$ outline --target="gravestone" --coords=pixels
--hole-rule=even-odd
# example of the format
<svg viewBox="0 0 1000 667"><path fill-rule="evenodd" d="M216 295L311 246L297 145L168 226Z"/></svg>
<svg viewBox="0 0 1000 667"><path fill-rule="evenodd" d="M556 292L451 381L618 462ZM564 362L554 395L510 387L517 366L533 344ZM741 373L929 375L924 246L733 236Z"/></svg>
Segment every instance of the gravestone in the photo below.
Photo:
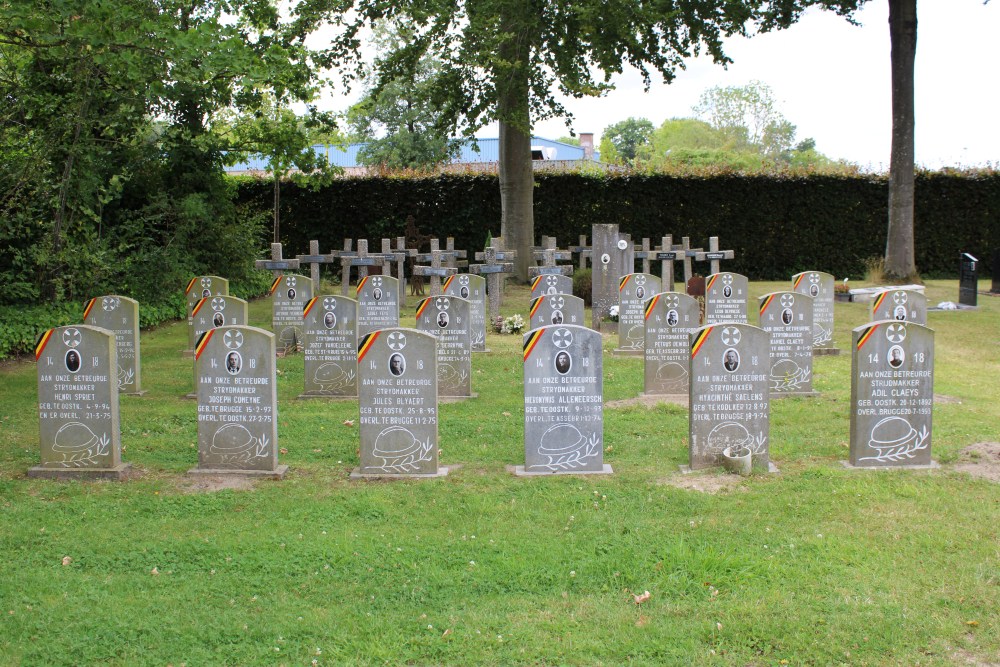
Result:
<svg viewBox="0 0 1000 667"><path fill-rule="evenodd" d="M506 261L516 258L516 251L505 251L491 244L483 253L475 253L475 258L485 262L481 264L472 264L469 268L472 273L486 276L487 284L487 296L489 303L489 315L491 323L500 316L500 306L502 301L503 283L503 276L514 272L514 265L512 261ZM493 239L494 244L497 239Z"/></svg>
<svg viewBox="0 0 1000 667"><path fill-rule="evenodd" d="M753 467L757 471L776 471L769 458L769 335L761 329L745 324L730 323L721 325L706 325L696 330L690 337L691 370L689 396L689 457L691 470L721 465L724 450L734 454L750 449Z"/></svg>
<svg viewBox="0 0 1000 667"><path fill-rule="evenodd" d="M109 330L85 325L72 325L48 330L40 336L35 348L37 366L40 446L40 464L27 470L28 477L68 479L122 479L130 465L121 462L119 407L119 389L115 333Z"/></svg>
<svg viewBox="0 0 1000 667"><path fill-rule="evenodd" d="M812 388L813 346L813 296L784 291L765 295L759 299L759 326L770 335L770 354L769 377L771 397L794 395L805 396L817 395Z"/></svg>
<svg viewBox="0 0 1000 667"><path fill-rule="evenodd" d="M528 331L551 325L568 325L585 326L585 307L583 299L569 294L538 295L531 303L529 314Z"/></svg>
<svg viewBox="0 0 1000 667"><path fill-rule="evenodd" d="M535 277L531 284L531 299L533 300L540 296L550 294L573 294L573 281L570 276L558 274L542 274Z"/></svg>
<svg viewBox="0 0 1000 667"><path fill-rule="evenodd" d="M918 324L927 325L927 299L923 293L911 290L898 290L890 288L878 293L873 300L871 321L890 320L912 322Z"/></svg>
<svg viewBox="0 0 1000 667"><path fill-rule="evenodd" d="M117 375L119 395L141 395L145 393L141 388L141 372L139 318L139 303L131 298L115 295L107 295L91 299L85 307L83 320L84 324L112 331L115 335L117 358Z"/></svg>
<svg viewBox="0 0 1000 667"><path fill-rule="evenodd" d="M196 340L200 340L201 336L207 331L225 326L248 326L248 305L246 301L232 296L216 296L203 299L197 304L192 312L194 330L196 335ZM191 392L185 396L189 399L196 399L199 379L197 360L193 366L194 379Z"/></svg>
<svg viewBox="0 0 1000 667"><path fill-rule="evenodd" d="M934 350L934 331L923 325L892 320L868 323L852 330L851 433L849 467L926 467L936 465L931 458Z"/></svg>
<svg viewBox="0 0 1000 667"><path fill-rule="evenodd" d="M229 294L229 280L216 276L198 276L191 279L185 290L188 318L188 353L192 353L197 339L194 334L193 323L191 313L196 304L203 298L213 296L223 296Z"/></svg>
<svg viewBox="0 0 1000 667"><path fill-rule="evenodd" d="M436 297L426 297L416 308L416 322L418 330L433 335L437 340L436 352L437 366L437 382L438 396L442 398L465 398L474 397L471 388L471 304L468 300L443 295Z"/></svg>
<svg viewBox="0 0 1000 667"><path fill-rule="evenodd" d="M358 336L363 336L375 330L399 327L399 282L395 277L380 275L361 277L356 291Z"/></svg>
<svg viewBox="0 0 1000 667"><path fill-rule="evenodd" d="M516 466L516 473L522 475L564 473L612 473L611 466L603 463L603 384L601 336L598 332L579 326L546 326L523 335L523 366L525 413L525 466Z"/></svg>
<svg viewBox="0 0 1000 667"><path fill-rule="evenodd" d="M479 275L457 274L446 279L442 290L446 296L455 296L469 300L471 305L471 322L472 352L486 352L486 280Z"/></svg>
<svg viewBox="0 0 1000 667"><path fill-rule="evenodd" d="M302 349L302 315L304 306L313 297L313 286L310 278L295 274L289 274L277 277L271 287L272 303L272 327L277 337L277 353L284 355L293 353Z"/></svg>
<svg viewBox="0 0 1000 667"><path fill-rule="evenodd" d="M660 291L660 279L654 275L641 273L632 273L621 277L619 285L619 323L618 327L619 343L616 353L637 354L642 354L644 348L645 334L644 330L645 324L645 302Z"/></svg>
<svg viewBox="0 0 1000 667"><path fill-rule="evenodd" d="M631 273L634 266L634 252L630 238L626 235L620 233L616 224L597 224L592 226L593 245L592 250L592 314L591 329L600 330L600 322L609 317L611 307L619 303L619 285L621 277Z"/></svg>
<svg viewBox="0 0 1000 667"><path fill-rule="evenodd" d="M993 251L992 260L992 278L990 292L994 294L1000 293L1000 248Z"/></svg>
<svg viewBox="0 0 1000 667"><path fill-rule="evenodd" d="M814 354L838 354L839 350L833 345L834 313L834 276L828 273L816 271L808 271L797 274L792 277L793 289L795 293L808 295L813 298L813 342Z"/></svg>
<svg viewBox="0 0 1000 667"><path fill-rule="evenodd" d="M689 389L690 351L689 337L700 325L700 306L697 300L685 294L674 292L666 292L653 295L647 302L644 313L645 322L644 363L644 393L648 395L686 395Z"/></svg>
<svg viewBox="0 0 1000 667"><path fill-rule="evenodd" d="M705 300L704 321L706 325L727 322L748 323L748 279L743 275L728 272L712 274L706 279L705 288Z"/></svg>
<svg viewBox="0 0 1000 667"><path fill-rule="evenodd" d="M350 477L388 477L435 476L447 474L448 468L438 466L438 417L436 352L437 340L433 335L406 328L397 328L374 332L360 339L357 356L360 382L360 465Z"/></svg>
<svg viewBox="0 0 1000 667"><path fill-rule="evenodd" d="M188 474L234 474L281 478L287 470L287 465L278 465L277 403L275 375L275 335L262 329L246 326L228 326L209 330L201 337L195 351L198 380L198 466Z"/></svg>
<svg viewBox="0 0 1000 667"><path fill-rule="evenodd" d="M978 290L978 259L968 253L961 253L960 260L960 277L959 304L975 307L977 306Z"/></svg>
<svg viewBox="0 0 1000 667"><path fill-rule="evenodd" d="M304 342L304 391L298 398L327 397L358 397L357 343L358 339L357 302L347 297L327 295L312 298L304 308L303 318Z"/></svg>

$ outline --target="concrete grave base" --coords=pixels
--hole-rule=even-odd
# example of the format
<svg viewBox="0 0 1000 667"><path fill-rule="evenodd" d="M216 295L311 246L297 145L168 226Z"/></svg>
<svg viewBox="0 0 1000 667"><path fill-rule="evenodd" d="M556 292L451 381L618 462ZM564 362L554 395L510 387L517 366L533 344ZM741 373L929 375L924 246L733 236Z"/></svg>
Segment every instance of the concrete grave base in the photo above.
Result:
<svg viewBox="0 0 1000 667"><path fill-rule="evenodd" d="M362 473L360 468L355 468L350 475L350 480L375 479L404 479L427 478L434 478L445 477L453 470L458 469L461 465L452 465L448 466L439 466L437 473L423 474L378 473Z"/></svg>
<svg viewBox="0 0 1000 667"><path fill-rule="evenodd" d="M326 399L333 402L356 401L358 400L358 396L335 396L316 393L317 394L303 393L296 397L296 400L317 399Z"/></svg>
<svg viewBox="0 0 1000 667"><path fill-rule="evenodd" d="M197 392L189 392L189 393L182 395L181 399L182 398L185 399L196 400L197 398Z"/></svg>
<svg viewBox="0 0 1000 667"><path fill-rule="evenodd" d="M37 466L30 468L26 473L29 478L52 479L64 481L73 480L89 481L94 480L100 480L121 481L127 478L128 472L131 467L131 463L123 463L113 468L89 469L84 468L72 469Z"/></svg>
<svg viewBox="0 0 1000 667"><path fill-rule="evenodd" d="M720 469L722 465L706 468L701 468L697 470L693 470L689 465L683 464L679 466L680 472L684 475L688 475L698 473L703 471ZM773 461L769 461L767 474L781 473Z"/></svg>
<svg viewBox="0 0 1000 667"><path fill-rule="evenodd" d="M873 466L856 466L851 464L849 460L843 460L839 463L845 468L851 470L924 470L937 469L941 467L937 461L932 460L929 464L909 465Z"/></svg>
<svg viewBox="0 0 1000 667"><path fill-rule="evenodd" d="M181 352L182 356L182 358L189 359L195 358L194 357L194 351L192 350L186 349Z"/></svg>
<svg viewBox="0 0 1000 667"><path fill-rule="evenodd" d="M781 392L769 393L769 399L778 399L796 397L810 398L820 396L820 391L810 391L808 392Z"/></svg>
<svg viewBox="0 0 1000 667"><path fill-rule="evenodd" d="M524 465L506 466L507 471L512 473L516 476L521 477L546 476L552 476L557 475L561 476L572 475L602 475L613 474L613 470L610 464L603 464L602 470L598 471L575 471L547 472L541 471L537 472L531 471L526 471Z"/></svg>
<svg viewBox="0 0 1000 667"><path fill-rule="evenodd" d="M119 396L131 396L140 397L145 396L148 392L147 390L143 390L138 392L121 392Z"/></svg>
<svg viewBox="0 0 1000 667"><path fill-rule="evenodd" d="M659 402L672 404L684 407L689 407L690 402L688 394L664 394L648 393L643 391L638 394L638 398L643 399L646 404L652 403L654 404Z"/></svg>
<svg viewBox="0 0 1000 667"><path fill-rule="evenodd" d="M438 399L439 404L442 403L448 404L449 403L457 403L462 402L466 400L478 398L478 393L473 392L470 396L439 396Z"/></svg>
<svg viewBox="0 0 1000 667"><path fill-rule="evenodd" d="M243 477L269 479L282 480L288 469L288 465L280 465L273 470L254 470L232 469L194 468L187 471L188 475L240 476Z"/></svg>
<svg viewBox="0 0 1000 667"><path fill-rule="evenodd" d="M643 349L632 349L616 348L612 350L612 354L616 356L627 356L642 357L645 353Z"/></svg>
<svg viewBox="0 0 1000 667"><path fill-rule="evenodd" d="M838 348L813 348L813 356L837 356L841 354L842 350Z"/></svg>
<svg viewBox="0 0 1000 667"><path fill-rule="evenodd" d="M474 347L472 350L473 353L488 353L493 351L489 348L485 348L479 349Z"/></svg>

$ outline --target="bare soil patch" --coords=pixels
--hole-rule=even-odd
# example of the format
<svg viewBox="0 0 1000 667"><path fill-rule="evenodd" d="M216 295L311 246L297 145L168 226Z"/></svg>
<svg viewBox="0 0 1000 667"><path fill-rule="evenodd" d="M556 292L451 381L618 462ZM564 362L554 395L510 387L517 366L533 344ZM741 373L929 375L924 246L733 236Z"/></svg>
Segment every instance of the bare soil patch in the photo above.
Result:
<svg viewBox="0 0 1000 667"><path fill-rule="evenodd" d="M207 476L186 477L178 481L178 490L187 493L211 493L226 490L236 490L240 491L251 490L255 487L255 479L240 475L205 475Z"/></svg>
<svg viewBox="0 0 1000 667"><path fill-rule="evenodd" d="M970 445L962 449L959 454L958 461L951 467L957 471L964 472L974 477L981 478L996 483L1000 483L1000 442L983 442Z"/></svg>
<svg viewBox="0 0 1000 667"><path fill-rule="evenodd" d="M651 409L660 404L668 404L688 408L688 398L684 396L654 395L642 395L634 398L606 402L605 407L614 409L619 408L625 408L635 406L642 406Z"/></svg>
<svg viewBox="0 0 1000 667"><path fill-rule="evenodd" d="M720 474L716 472L710 472L705 474L679 474L657 480L658 484L668 485L678 488L696 491L709 494L726 493L735 490L746 490L741 484L742 479L739 475L729 474Z"/></svg>
<svg viewBox="0 0 1000 667"><path fill-rule="evenodd" d="M961 404L963 401L959 398L951 396L939 394L934 394L934 404Z"/></svg>

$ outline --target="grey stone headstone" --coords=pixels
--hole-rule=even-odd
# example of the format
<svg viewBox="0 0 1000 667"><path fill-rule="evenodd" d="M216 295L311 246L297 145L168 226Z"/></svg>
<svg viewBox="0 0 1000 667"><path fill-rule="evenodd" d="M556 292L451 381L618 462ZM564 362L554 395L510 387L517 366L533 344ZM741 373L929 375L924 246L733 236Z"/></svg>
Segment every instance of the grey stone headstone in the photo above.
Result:
<svg viewBox="0 0 1000 667"><path fill-rule="evenodd" d="M199 342L196 352L198 419L198 466L190 473L231 473L281 476L288 467L278 465L277 403L275 375L275 335L262 329L246 326L226 326L207 331Z"/></svg>
<svg viewBox="0 0 1000 667"><path fill-rule="evenodd" d="M593 241L591 258L592 266L592 328L599 329L601 320L608 317L611 307L618 304L618 293L620 277L633 272L634 262L634 251L629 235L620 234L616 224L600 224L592 226L592 237Z"/></svg>
<svg viewBox="0 0 1000 667"><path fill-rule="evenodd" d="M727 322L748 323L748 277L739 274L724 272L710 275L706 280L705 299L705 312L704 321L705 325Z"/></svg>
<svg viewBox="0 0 1000 667"><path fill-rule="evenodd" d="M697 300L685 294L674 292L665 292L654 295L648 300L645 311L644 378L644 393L654 395L686 395L689 389L690 361L690 334L700 327L700 305Z"/></svg>
<svg viewBox="0 0 1000 667"><path fill-rule="evenodd" d="M362 475L434 475L438 473L438 422L436 348L437 342L434 336L408 328L396 328L374 332L360 339L358 350L358 360L360 384L360 465L358 472Z"/></svg>
<svg viewBox="0 0 1000 667"><path fill-rule="evenodd" d="M303 310L305 305L313 296L313 287L311 278L296 274L288 274L277 277L271 287L272 303L272 328L277 338L276 342L278 354L291 354L301 349L302 345Z"/></svg>
<svg viewBox="0 0 1000 667"><path fill-rule="evenodd" d="M523 335L523 361L525 413L525 473L595 473L612 472L603 464L603 393L602 344L600 333L582 326L547 326Z"/></svg>
<svg viewBox="0 0 1000 667"><path fill-rule="evenodd" d="M111 331L93 326L73 325L49 330L40 337L36 347L41 464L29 470L29 477L98 477L119 478L127 464L122 464L121 455L119 409L119 389L115 334Z"/></svg>
<svg viewBox="0 0 1000 667"><path fill-rule="evenodd" d="M792 395L814 395L812 388L813 342L813 297L788 291L765 294L759 301L759 327L770 334L770 365L769 377L771 396Z"/></svg>
<svg viewBox="0 0 1000 667"><path fill-rule="evenodd" d="M191 314L196 304L203 298L214 296L223 296L229 294L229 280L216 276L196 276L190 280L185 290L185 295L187 303L188 323L188 351L193 350L197 339L194 332Z"/></svg>
<svg viewBox="0 0 1000 667"><path fill-rule="evenodd" d="M538 295L531 303L529 314L528 331L551 325L567 325L586 326L585 319L585 307L583 299L569 294Z"/></svg>
<svg viewBox="0 0 1000 667"><path fill-rule="evenodd" d="M657 276L643 273L631 273L621 277L619 284L619 321L618 325L619 345L616 352L624 352L637 354L642 354L644 348L645 334L645 315L644 310L645 302L661 291L660 280Z"/></svg>
<svg viewBox="0 0 1000 667"><path fill-rule="evenodd" d="M722 325L705 325L691 334L691 372L689 422L689 453L691 470L721 465L723 451L730 447L736 450L747 448L751 450L754 469L766 472L770 469L769 450L769 371L770 365L769 336L765 331L747 324L730 323Z"/></svg>
<svg viewBox="0 0 1000 667"><path fill-rule="evenodd" d="M923 325L927 324L927 299L923 293L911 290L899 290L890 288L876 295L873 301L872 312L872 321L890 320L910 322Z"/></svg>
<svg viewBox="0 0 1000 667"><path fill-rule="evenodd" d="M331 295L324 295L312 298L304 310L304 393L299 397L358 397L357 343L358 339L357 302L347 297Z"/></svg>
<svg viewBox="0 0 1000 667"><path fill-rule="evenodd" d="M140 338L139 327L139 305L137 301L127 297L115 295L106 295L91 299L85 307L84 324L112 331L115 335L118 367L117 374L119 393L129 395L142 395L141 380Z"/></svg>
<svg viewBox="0 0 1000 667"><path fill-rule="evenodd" d="M248 305L246 301L232 296L216 296L202 299L192 310L193 328L198 342L206 331L226 326L248 326ZM196 399L199 379L197 361L194 365L194 374L193 391L185 397L191 399Z"/></svg>
<svg viewBox="0 0 1000 667"><path fill-rule="evenodd" d="M550 294L573 294L573 281L570 276L558 274L543 274L535 277L532 282L531 291L531 298L534 299L540 296Z"/></svg>
<svg viewBox="0 0 1000 667"><path fill-rule="evenodd" d="M828 273L816 271L810 271L793 275L793 292L800 294L805 294L813 298L813 348L829 348L833 346L834 310L834 276Z"/></svg>
<svg viewBox="0 0 1000 667"><path fill-rule="evenodd" d="M360 279L356 293L357 299L357 315L358 335L363 336L375 330L399 327L399 280L391 276L373 275Z"/></svg>
<svg viewBox="0 0 1000 667"><path fill-rule="evenodd" d="M472 348L473 352L481 352L486 351L486 310L487 306L486 285L486 279L479 275L463 274L459 274L447 278L443 290L445 295L459 297L469 300L471 305L471 326Z"/></svg>
<svg viewBox="0 0 1000 667"><path fill-rule="evenodd" d="M440 397L456 398L473 396L471 385L471 303L465 298L442 296L428 297L421 301L416 310L416 322L418 330L435 336L437 340L436 354L437 362L437 386Z"/></svg>
<svg viewBox="0 0 1000 667"><path fill-rule="evenodd" d="M934 353L934 331L923 325L892 320L868 323L852 330L852 356L850 465L858 467L900 467L932 465L931 453Z"/></svg>

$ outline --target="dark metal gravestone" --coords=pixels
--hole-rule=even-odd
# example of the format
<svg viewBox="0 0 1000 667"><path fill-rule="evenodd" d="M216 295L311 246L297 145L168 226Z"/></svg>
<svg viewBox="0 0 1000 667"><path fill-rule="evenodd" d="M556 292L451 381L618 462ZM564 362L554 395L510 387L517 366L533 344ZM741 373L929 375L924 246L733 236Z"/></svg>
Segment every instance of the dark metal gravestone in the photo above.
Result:
<svg viewBox="0 0 1000 667"><path fill-rule="evenodd" d="M975 307L977 306L978 290L978 259L968 253L962 253L960 257L960 277L959 304Z"/></svg>

